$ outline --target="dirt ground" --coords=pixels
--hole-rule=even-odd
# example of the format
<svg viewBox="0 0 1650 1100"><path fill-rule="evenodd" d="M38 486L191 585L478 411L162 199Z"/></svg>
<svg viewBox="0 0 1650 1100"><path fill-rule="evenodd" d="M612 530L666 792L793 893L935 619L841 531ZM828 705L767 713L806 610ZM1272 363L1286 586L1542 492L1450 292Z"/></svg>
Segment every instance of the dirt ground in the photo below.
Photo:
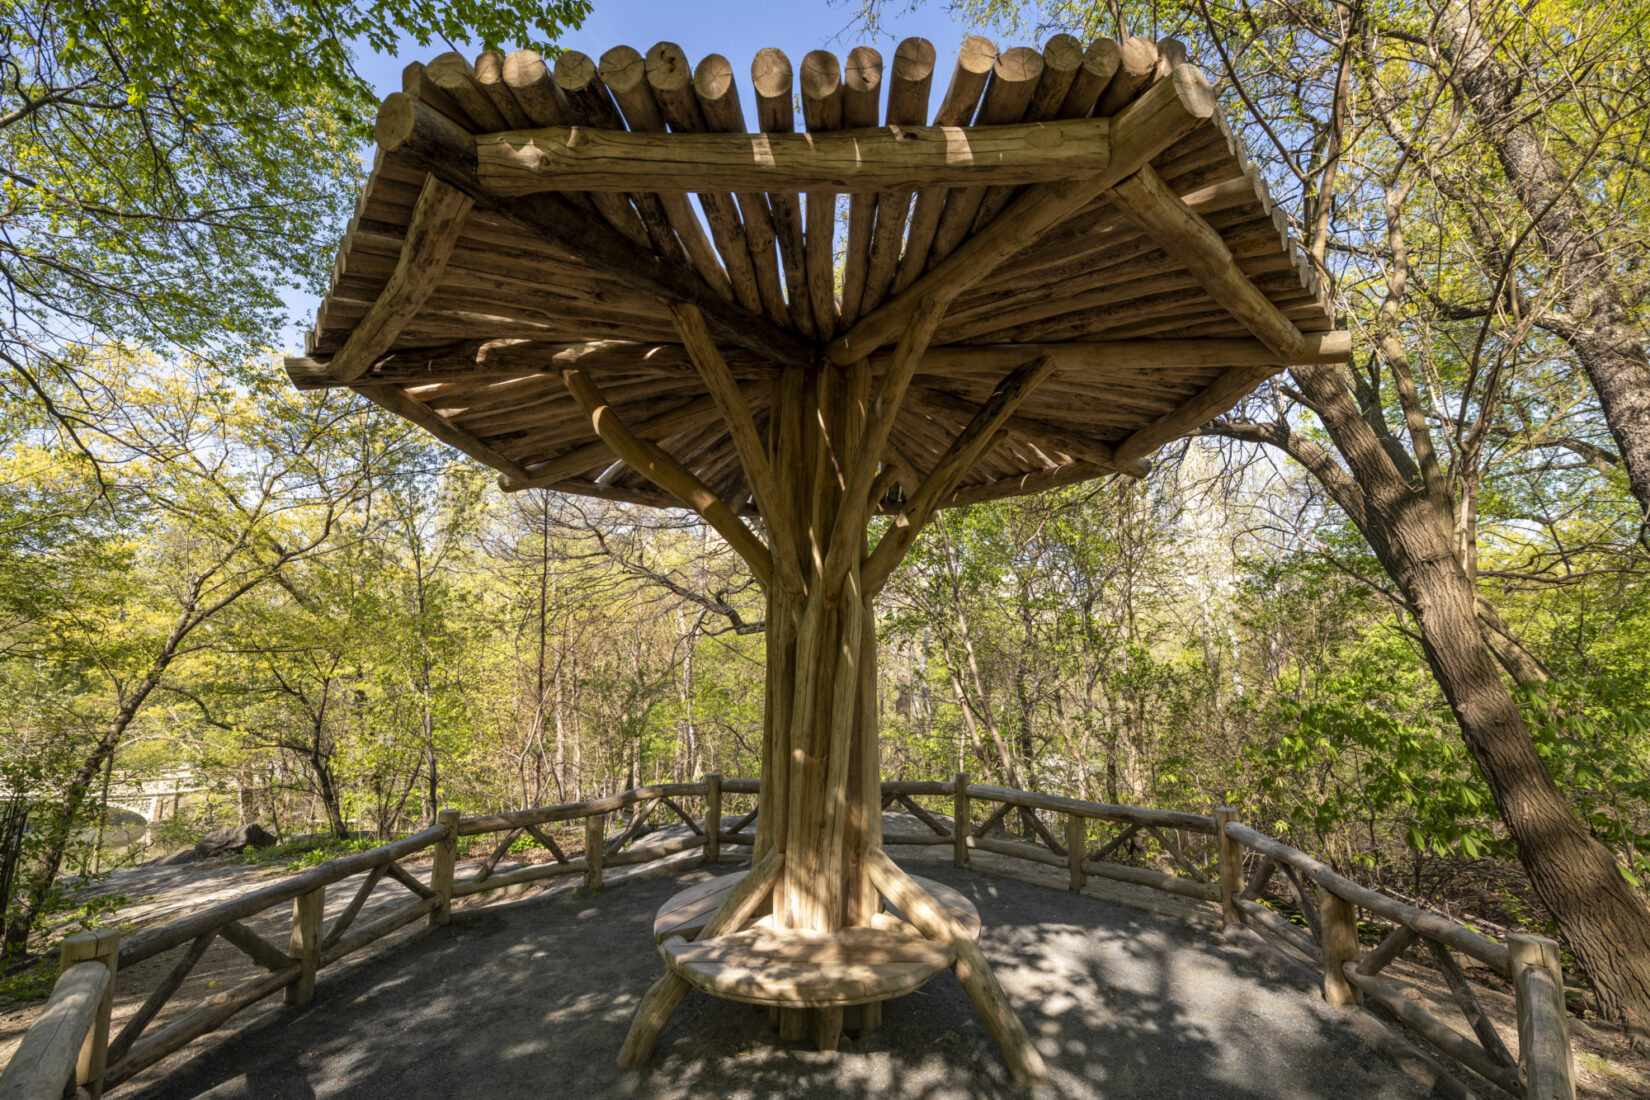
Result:
<svg viewBox="0 0 1650 1100"><path fill-rule="evenodd" d="M582 896L569 881L469 899L446 929L411 927L322 972L315 1004L298 1011L271 997L119 1089L117 1096L212 1097L540 1096L547 1087L579 1096L1015 1096L988 1036L950 974L885 1007L884 1027L845 1043L838 1058L779 1040L763 1011L692 993L666 1031L646 1073L620 1072L612 1062L637 999L661 970L648 933L653 912L669 895L706 876L691 852L663 866L613 875L599 896ZM986 922L982 945L1048 1061L1060 1095L1166 1097L1410 1097L1429 1091L1402 1072L1389 1029L1368 1013L1341 1014L1323 1005L1310 972L1251 933L1221 937L1214 907L1094 878L1081 896L1066 891L1064 872L977 852L972 872L950 869L948 848L896 851L900 861L971 896ZM107 888L140 898L144 924L208 905L268 879L259 868L187 867L141 870ZM1650 1097L1646 1073L1605 1030L1577 1024L1578 1082L1588 1097ZM254 971L234 947L216 942L156 1025ZM1445 1021L1460 1018L1444 989L1423 966L1400 961L1386 972ZM116 1028L173 964L166 955L121 973ZM1473 972L1486 1010L1516 1050L1510 990L1491 975ZM8 1057L38 1006L0 1011L0 1059ZM284 910L247 922L275 943L285 942ZM401 904L407 892L387 882L367 909ZM351 881L329 890L328 920L353 896Z"/></svg>

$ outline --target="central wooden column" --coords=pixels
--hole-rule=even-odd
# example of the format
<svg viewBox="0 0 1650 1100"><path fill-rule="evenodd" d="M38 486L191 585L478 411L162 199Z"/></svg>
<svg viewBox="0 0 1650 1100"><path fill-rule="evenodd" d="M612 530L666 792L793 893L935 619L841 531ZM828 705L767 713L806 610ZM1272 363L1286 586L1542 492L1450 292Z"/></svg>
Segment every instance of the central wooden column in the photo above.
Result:
<svg viewBox="0 0 1650 1100"><path fill-rule="evenodd" d="M745 559L767 592L767 671L760 806L752 871L731 889L699 938L735 935L767 903L779 930L811 934L870 927L886 895L926 939L946 945L959 981L1019 1080L1046 1085L1047 1071L971 935L882 852L874 596L959 480L996 443L1021 400L1053 371L1053 359L1042 355L1007 374L914 489L902 500L875 549L867 552L867 523L900 474L882 459L913 374L946 306L946 298L920 301L874 390L869 361L784 368L772 386L766 439L696 310L673 305L675 320L705 384L723 412L768 536L764 544L700 479L655 445L639 440L611 412L598 388L575 367L562 371L569 388L613 451L702 515ZM618 1061L629 1068L644 1064L661 1029L687 992L689 982L671 969L643 996ZM818 1012L820 1049L835 1049L845 1005L788 1004L776 997L782 1037L801 1038L806 1012ZM854 1004L861 1026L874 1026L879 1006Z"/></svg>
<svg viewBox="0 0 1650 1100"><path fill-rule="evenodd" d="M772 849L785 853L784 875L774 889L773 910L781 928L824 932L869 925L881 898L871 885L864 857L881 844L879 741L876 719L876 638L872 601L861 585L867 510L847 503L849 474L863 459L852 450L863 439L871 388L870 366L862 362L846 368L787 369L778 380L770 408L770 460L779 480L781 516L768 517L768 523L790 523L806 583L805 594L797 595L776 584L768 590L768 660L761 803L754 850L758 861Z"/></svg>

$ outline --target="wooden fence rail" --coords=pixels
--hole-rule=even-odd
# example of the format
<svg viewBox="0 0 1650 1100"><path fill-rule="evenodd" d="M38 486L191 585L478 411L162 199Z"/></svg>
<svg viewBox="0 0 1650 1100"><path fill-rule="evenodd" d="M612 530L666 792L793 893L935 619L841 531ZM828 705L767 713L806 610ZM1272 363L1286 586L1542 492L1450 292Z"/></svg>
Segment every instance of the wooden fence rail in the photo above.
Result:
<svg viewBox="0 0 1650 1100"><path fill-rule="evenodd" d="M301 874L119 941L118 933L88 933L65 940L63 972L45 1008L0 1077L0 1100L57 1100L72 1077L91 1100L279 989L293 1005L309 1003L318 971L419 918L444 925L452 900L566 875L582 875L586 889L601 889L605 869L647 864L699 849L704 864L754 842L760 782L711 774L699 782L656 784L597 799L466 818L444 810L433 827L373 850L333 859ZM955 866L966 867L974 850L1065 869L1070 890L1081 890L1091 875L1218 904L1223 924L1246 924L1309 960L1322 973L1325 1000L1347 1008L1373 1001L1478 1080L1522 1100L1574 1100L1557 944L1538 937L1512 935L1501 945L1453 921L1357 884L1299 850L1240 824L1237 811L1223 806L1206 815L1141 808L978 784L961 772L948 781L889 781L882 784L883 806L910 815L922 828L886 832L885 845L950 846ZM236 947L264 972L215 995L148 1035L145 1031L218 936ZM1426 949L1470 1027L1473 1039L1407 997L1378 974L1405 951ZM1518 1027L1516 1057L1492 1027L1451 952L1473 958L1514 983ZM107 1034L116 973L129 966L187 944L178 961L116 1035ZM291 938L283 951L242 922L288 901L293 906ZM466 881L454 882L458 840L494 834L500 837ZM386 878L405 888L410 897L357 928L355 919ZM329 930L323 920L326 887L360 874L363 882ZM500 863L526 837L548 853L550 861L499 870ZM1359 910L1393 926L1382 942L1365 952L1358 939ZM582 825L584 851L571 859L546 825ZM431 848L435 864L426 887L399 860ZM1476 1095L1439 1066L1434 1088L1448 1096ZM660 839L649 826L668 817L681 825ZM1259 859L1246 877L1246 852ZM1283 894L1269 904L1269 887ZM1018 822L1019 838L1004 826Z"/></svg>
<svg viewBox="0 0 1650 1100"><path fill-rule="evenodd" d="M1229 874L1238 918L1302 954L1322 971L1325 1000L1349 1008L1372 1001L1477 1080L1504 1094L1528 1100L1574 1100L1575 1093L1557 943L1544 937L1510 934L1502 945L1460 924L1355 883L1305 853L1237 822L1233 811L1221 811L1224 839L1261 857L1254 873L1242 887L1241 861L1232 856L1223 857L1223 892ZM1387 966L1416 945L1423 946L1471 1031L1470 1037L1378 975ZM1514 984L1518 1051L1515 1057L1484 1012L1453 953L1469 956ZM1290 889L1284 901L1299 913L1304 928L1258 900L1281 869ZM1358 911L1391 923L1391 929L1375 947L1365 953L1358 938ZM1444 1095L1465 1098L1478 1094L1441 1066L1433 1088Z"/></svg>

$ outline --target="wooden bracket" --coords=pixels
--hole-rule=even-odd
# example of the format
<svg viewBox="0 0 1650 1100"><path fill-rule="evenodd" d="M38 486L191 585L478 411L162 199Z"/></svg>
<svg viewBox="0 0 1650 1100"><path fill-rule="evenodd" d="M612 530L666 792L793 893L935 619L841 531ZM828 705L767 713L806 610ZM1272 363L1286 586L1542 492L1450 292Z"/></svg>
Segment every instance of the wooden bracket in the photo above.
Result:
<svg viewBox="0 0 1650 1100"><path fill-rule="evenodd" d="M412 211L399 258L386 286L330 363L329 375L335 382L348 383L364 374L380 356L387 352L403 328L417 314L438 284L474 203L466 194L431 174L426 179Z"/></svg>
<svg viewBox="0 0 1650 1100"><path fill-rule="evenodd" d="M655 484L703 517L746 562L763 586L772 585L773 562L768 548L703 481L657 445L640 439L618 419L597 386L580 370L565 370L562 377L569 391L590 418L595 431L614 453Z"/></svg>
<svg viewBox="0 0 1650 1100"><path fill-rule="evenodd" d="M1054 359L1045 355L1019 368L1004 379L938 461L866 559L862 569L862 584L866 594L876 594L909 550L918 534L942 501L985 451L1000 438L1001 426L1028 395L1054 371Z"/></svg>
<svg viewBox="0 0 1650 1100"><path fill-rule="evenodd" d="M728 366L712 338L697 307L673 302L669 307L678 330L714 402L724 418L734 446L770 538L775 569L781 584L793 595L801 595L805 587L801 571L795 532L783 513L779 485L749 407Z"/></svg>

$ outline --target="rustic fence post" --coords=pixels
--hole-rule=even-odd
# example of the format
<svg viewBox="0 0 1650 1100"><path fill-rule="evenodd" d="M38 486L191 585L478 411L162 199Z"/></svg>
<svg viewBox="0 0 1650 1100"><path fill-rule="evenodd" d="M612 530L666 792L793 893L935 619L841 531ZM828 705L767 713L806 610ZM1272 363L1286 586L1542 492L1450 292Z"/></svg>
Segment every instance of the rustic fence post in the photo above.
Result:
<svg viewBox="0 0 1650 1100"><path fill-rule="evenodd" d="M585 853L587 864L585 872L585 889L591 891L600 890L602 886L603 850L606 814L596 813L586 817Z"/></svg>
<svg viewBox="0 0 1650 1100"><path fill-rule="evenodd" d="M1066 822L1066 835L1067 857L1069 872L1069 889L1074 892L1082 889L1086 882L1086 873L1082 864L1087 852L1087 819L1077 814L1068 814Z"/></svg>
<svg viewBox="0 0 1650 1100"><path fill-rule="evenodd" d="M60 946L60 969L65 971L74 965L95 962L103 965L110 971L110 981L101 1000L92 1027L85 1038L77 1061L76 1080L94 1100L101 1096L106 1065L111 1014L121 932L114 930L101 930L78 933L66 938Z"/></svg>
<svg viewBox="0 0 1650 1100"><path fill-rule="evenodd" d="M457 829L461 813L455 809L445 809L437 813L437 824L448 828L447 835L434 845L431 887L439 899L439 904L431 913L427 922L431 925L447 925L450 921L450 911L457 852Z"/></svg>
<svg viewBox="0 0 1650 1100"><path fill-rule="evenodd" d="M1318 913L1322 940L1321 945L1324 974L1323 993L1327 1003L1336 1007L1363 1004L1363 992L1347 979L1343 967L1345 963L1358 964L1360 957L1357 928L1357 906L1320 886Z"/></svg>
<svg viewBox="0 0 1650 1100"><path fill-rule="evenodd" d="M969 864L968 840L971 827L970 820L970 801L968 791L969 778L967 773L958 771L954 776L953 838L954 842L954 865L959 868L966 868Z"/></svg>
<svg viewBox="0 0 1650 1100"><path fill-rule="evenodd" d="M1518 1027L1519 1075L1525 1100L1574 1100L1575 1095L1558 944L1549 938L1515 933L1507 936Z"/></svg>
<svg viewBox="0 0 1650 1100"><path fill-rule="evenodd" d="M1238 820L1238 810L1230 807L1217 807L1213 813L1216 830L1216 848L1219 876L1223 927L1241 922L1241 914L1236 905L1236 898L1242 891L1242 861L1241 847L1237 841L1227 835L1225 826Z"/></svg>
<svg viewBox="0 0 1650 1100"><path fill-rule="evenodd" d="M292 920L288 952L301 966L298 978L283 990L284 1003L299 1006L309 1004L313 997L320 956L326 887L322 887L294 898Z"/></svg>
<svg viewBox="0 0 1650 1100"><path fill-rule="evenodd" d="M705 780L707 788L706 799L706 807L703 824L705 839L704 864L714 864L718 861L720 852L722 802L722 774L718 772L706 773Z"/></svg>

